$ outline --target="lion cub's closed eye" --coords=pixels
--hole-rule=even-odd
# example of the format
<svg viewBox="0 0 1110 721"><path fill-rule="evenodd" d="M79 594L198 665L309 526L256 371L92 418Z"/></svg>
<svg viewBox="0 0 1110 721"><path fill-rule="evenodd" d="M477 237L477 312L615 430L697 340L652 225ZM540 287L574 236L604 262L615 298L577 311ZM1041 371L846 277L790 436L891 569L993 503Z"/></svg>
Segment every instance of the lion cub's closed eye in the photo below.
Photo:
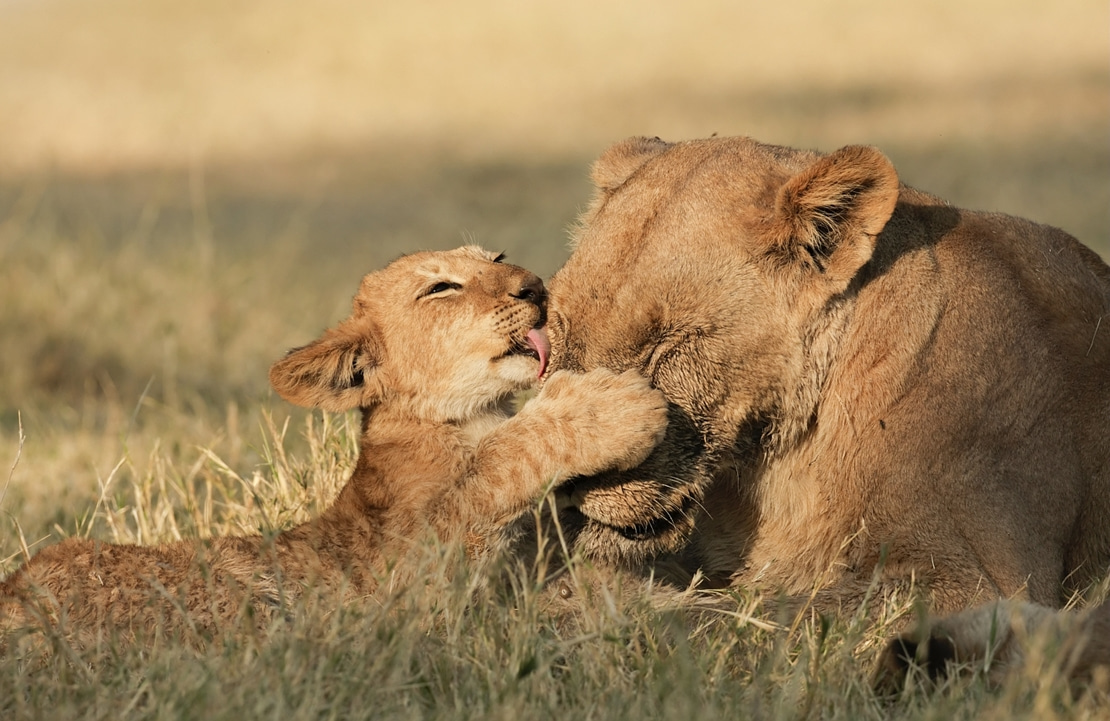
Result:
<svg viewBox="0 0 1110 721"><path fill-rule="evenodd" d="M102 627L128 637L188 628L211 632L250 606L259 626L310 587L357 597L376 591L387 565L404 576L406 552L429 531L445 544L465 540L474 552L531 505L553 481L641 464L664 433L666 405L662 397L638 374L595 371L584 375L551 372L537 394L516 417L506 411L514 394L535 384L545 372L550 349L545 330L546 294L540 278L478 247L464 247L452 251L415 253L363 278L349 317L308 345L292 350L269 371L273 388L291 403L338 412L360 408L363 419L356 470L331 506L317 518L265 540L258 536L217 538L147 547L106 544L87 539L70 539L41 552L0 585L0 629L64 623L77 639L93 639Z"/></svg>

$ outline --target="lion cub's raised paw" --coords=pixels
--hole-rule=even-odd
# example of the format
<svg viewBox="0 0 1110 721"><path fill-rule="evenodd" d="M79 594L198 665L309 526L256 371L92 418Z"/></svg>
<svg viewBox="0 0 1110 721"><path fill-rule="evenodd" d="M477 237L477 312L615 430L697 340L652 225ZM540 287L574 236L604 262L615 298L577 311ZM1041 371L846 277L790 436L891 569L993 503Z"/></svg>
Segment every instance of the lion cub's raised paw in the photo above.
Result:
<svg viewBox="0 0 1110 721"><path fill-rule="evenodd" d="M582 374L557 371L548 378L536 400L555 416L557 425L566 427L575 452L571 467L564 470L573 475L590 475L612 469L625 470L641 464L663 437L667 423L667 403L662 393L651 387L647 379L632 370L617 374L605 369L598 369Z"/></svg>

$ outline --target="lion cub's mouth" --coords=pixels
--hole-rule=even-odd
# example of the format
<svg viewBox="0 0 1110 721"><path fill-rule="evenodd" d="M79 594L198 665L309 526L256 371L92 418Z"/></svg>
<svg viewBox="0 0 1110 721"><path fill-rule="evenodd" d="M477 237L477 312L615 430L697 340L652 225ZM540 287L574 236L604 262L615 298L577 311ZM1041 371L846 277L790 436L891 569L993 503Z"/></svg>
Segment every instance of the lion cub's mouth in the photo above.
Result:
<svg viewBox="0 0 1110 721"><path fill-rule="evenodd" d="M551 349L549 339L543 326L530 329L524 338L515 342L506 355L526 355L535 359L540 363L536 378L541 378L546 370Z"/></svg>

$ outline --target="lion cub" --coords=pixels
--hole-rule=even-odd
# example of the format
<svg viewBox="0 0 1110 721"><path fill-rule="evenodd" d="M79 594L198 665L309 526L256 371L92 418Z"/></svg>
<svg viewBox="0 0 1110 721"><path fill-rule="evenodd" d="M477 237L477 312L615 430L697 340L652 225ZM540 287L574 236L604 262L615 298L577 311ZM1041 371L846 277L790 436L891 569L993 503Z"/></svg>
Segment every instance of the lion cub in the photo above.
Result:
<svg viewBox="0 0 1110 721"><path fill-rule="evenodd" d="M125 637L187 628L210 631L235 619L247 606L260 625L309 587L352 597L373 593L388 569L395 577L413 543L430 531L444 543L466 542L471 554L536 501L551 482L640 464L664 432L666 401L637 374L553 372L519 414L510 417L512 395L533 385L544 374L550 349L544 330L546 295L541 279L526 270L501 262L501 256L471 246L445 252L424 252L405 256L363 279L350 316L307 346L294 349L270 368L270 383L283 398L295 404L336 412L362 410L360 449L355 471L330 508L317 518L272 537L225 537L144 547L73 538L43 550L0 585L0 628L59 626L79 640L106 628Z"/></svg>

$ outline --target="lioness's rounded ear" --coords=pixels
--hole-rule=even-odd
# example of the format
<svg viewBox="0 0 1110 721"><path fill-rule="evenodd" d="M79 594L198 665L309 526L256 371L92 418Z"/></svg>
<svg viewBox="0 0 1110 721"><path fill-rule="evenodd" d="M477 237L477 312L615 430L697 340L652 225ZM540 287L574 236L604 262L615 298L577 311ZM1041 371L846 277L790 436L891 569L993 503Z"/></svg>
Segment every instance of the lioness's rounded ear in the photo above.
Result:
<svg viewBox="0 0 1110 721"><path fill-rule="evenodd" d="M337 412L373 405L381 399L381 387L376 376L381 360L381 352L375 329L364 321L355 326L345 324L325 332L322 337L305 346L293 349L271 367L269 376L272 387L286 400L297 405Z"/></svg>
<svg viewBox="0 0 1110 721"><path fill-rule="evenodd" d="M619 187L637 170L651 158L665 151L671 145L658 138L634 137L615 144L607 149L592 167L591 178L599 189L610 191Z"/></svg>
<svg viewBox="0 0 1110 721"><path fill-rule="evenodd" d="M876 239L893 213L899 195L899 180L893 165L879 150L866 146L848 146L822 158L787 181L778 191L772 224L772 248L817 268L832 283L845 286L871 257Z"/></svg>

